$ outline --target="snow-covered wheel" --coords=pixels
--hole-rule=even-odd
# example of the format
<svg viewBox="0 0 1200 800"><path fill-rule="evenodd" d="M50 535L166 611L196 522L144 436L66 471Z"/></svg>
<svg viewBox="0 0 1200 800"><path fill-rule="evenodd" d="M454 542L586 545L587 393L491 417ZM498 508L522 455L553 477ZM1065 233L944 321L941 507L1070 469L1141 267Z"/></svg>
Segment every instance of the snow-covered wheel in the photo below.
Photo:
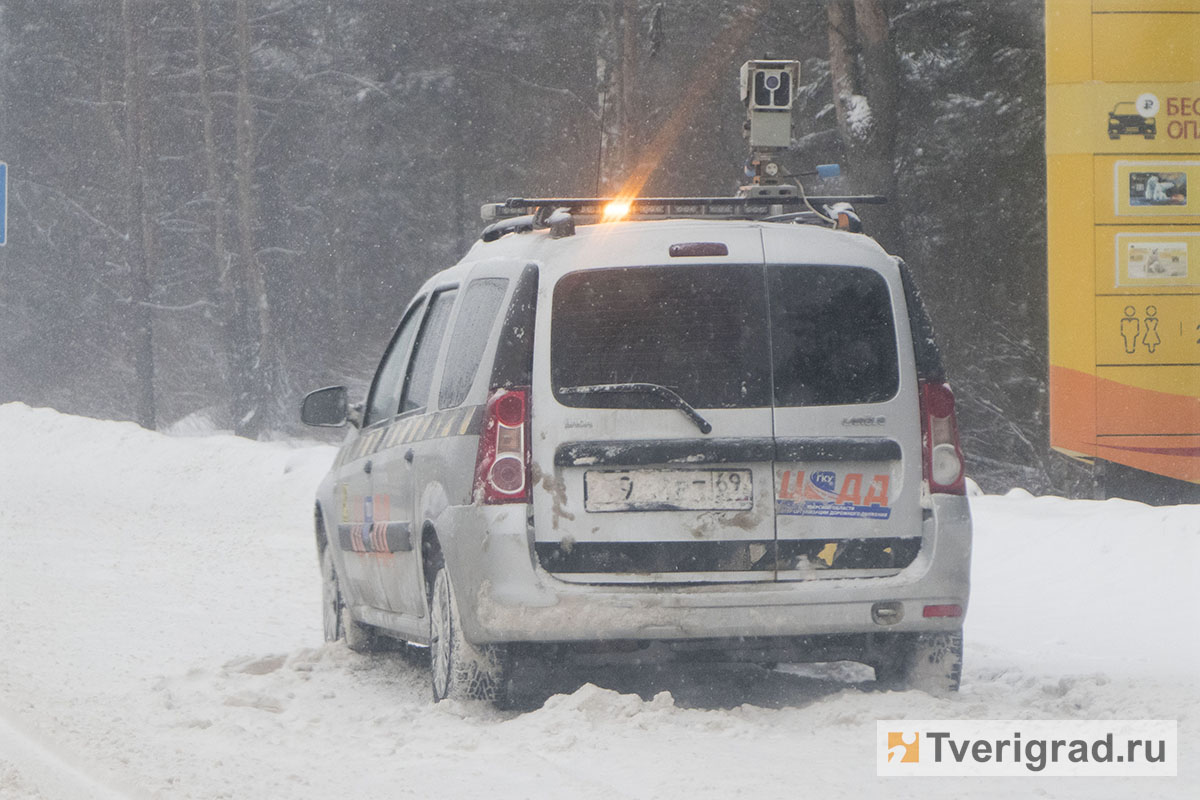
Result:
<svg viewBox="0 0 1200 800"><path fill-rule="evenodd" d="M328 643L344 639L351 650L361 653L371 652L378 649L377 635L369 628L353 619L342 595L330 547L326 546L321 555L322 587L322 615L324 638Z"/></svg>
<svg viewBox="0 0 1200 800"><path fill-rule="evenodd" d="M908 638L889 660L875 664L877 682L888 688L899 690L915 689L936 695L944 695L957 692L960 687L963 653L963 638L961 630L953 632L916 634Z"/></svg>
<svg viewBox="0 0 1200 800"><path fill-rule="evenodd" d="M504 647L499 645L473 645L463 637L457 603L446 567L439 566L434 580L431 602L431 651L430 656L434 702L446 699L472 699L504 702L506 677Z"/></svg>
<svg viewBox="0 0 1200 800"><path fill-rule="evenodd" d="M329 547L325 547L321 556L322 590L322 615L324 638L326 642L333 642L344 638L344 631L342 625L342 610L344 605L337 579L332 556Z"/></svg>

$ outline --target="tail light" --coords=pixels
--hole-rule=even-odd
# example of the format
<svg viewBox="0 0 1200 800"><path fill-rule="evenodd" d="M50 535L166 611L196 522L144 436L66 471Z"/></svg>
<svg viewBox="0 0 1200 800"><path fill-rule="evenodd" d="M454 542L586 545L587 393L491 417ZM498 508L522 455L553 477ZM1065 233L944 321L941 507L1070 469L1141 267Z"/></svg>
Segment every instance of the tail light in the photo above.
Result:
<svg viewBox="0 0 1200 800"><path fill-rule="evenodd" d="M479 444L474 483L475 498L487 504L518 503L529 503L530 477L529 473L530 457L528 435L528 388L494 389L487 403Z"/></svg>
<svg viewBox="0 0 1200 800"><path fill-rule="evenodd" d="M965 495L964 461L959 442L955 412L954 396L948 384L919 381L922 428L924 476L929 485L930 493Z"/></svg>

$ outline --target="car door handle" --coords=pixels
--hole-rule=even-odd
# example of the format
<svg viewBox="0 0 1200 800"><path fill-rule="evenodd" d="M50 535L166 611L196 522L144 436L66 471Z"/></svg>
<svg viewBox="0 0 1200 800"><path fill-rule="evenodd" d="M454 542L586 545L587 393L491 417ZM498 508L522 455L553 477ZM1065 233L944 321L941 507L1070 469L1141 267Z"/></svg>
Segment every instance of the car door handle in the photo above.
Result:
<svg viewBox="0 0 1200 800"><path fill-rule="evenodd" d="M414 450L410 448L406 452L404 456L405 462L412 463L414 459Z"/></svg>
<svg viewBox="0 0 1200 800"><path fill-rule="evenodd" d="M365 474L371 474L373 465L371 460L367 460L363 467Z"/></svg>

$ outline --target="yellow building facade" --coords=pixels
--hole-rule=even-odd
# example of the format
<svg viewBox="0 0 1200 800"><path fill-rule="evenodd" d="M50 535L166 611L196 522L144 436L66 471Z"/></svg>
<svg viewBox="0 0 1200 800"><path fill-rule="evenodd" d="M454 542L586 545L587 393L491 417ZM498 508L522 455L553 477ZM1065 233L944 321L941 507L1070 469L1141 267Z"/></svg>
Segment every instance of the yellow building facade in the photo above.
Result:
<svg viewBox="0 0 1200 800"><path fill-rule="evenodd" d="M1046 0L1046 118L1051 446L1075 458L1106 461L1200 484L1200 0Z"/></svg>

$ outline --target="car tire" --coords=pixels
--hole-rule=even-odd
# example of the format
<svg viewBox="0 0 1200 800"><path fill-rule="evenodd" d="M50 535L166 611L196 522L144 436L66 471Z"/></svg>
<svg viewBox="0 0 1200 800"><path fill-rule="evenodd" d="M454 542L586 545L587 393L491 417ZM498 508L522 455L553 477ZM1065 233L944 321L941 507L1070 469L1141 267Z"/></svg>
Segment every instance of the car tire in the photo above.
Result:
<svg viewBox="0 0 1200 800"><path fill-rule="evenodd" d="M354 620L344 601L330 548L328 546L322 551L321 560L322 582L322 619L325 642L334 642L342 639L353 652L368 653L378 649L378 637L370 628Z"/></svg>
<svg viewBox="0 0 1200 800"><path fill-rule="evenodd" d="M963 639L961 630L953 632L916 634L908 637L889 659L875 664L876 681L885 688L897 690L919 690L934 695L947 695L958 691L960 687L963 653Z"/></svg>
<svg viewBox="0 0 1200 800"><path fill-rule="evenodd" d="M344 602L341 594L332 556L328 546L323 549L321 557L322 591L322 615L324 638L326 642L334 642L345 638L342 617Z"/></svg>
<svg viewBox="0 0 1200 800"><path fill-rule="evenodd" d="M488 700L504 706L508 694L505 688L507 681L504 647L500 645L472 645L463 635L458 607L448 572L444 566L439 566L433 584L430 621L430 658L433 698L435 702L447 699L468 700Z"/></svg>

